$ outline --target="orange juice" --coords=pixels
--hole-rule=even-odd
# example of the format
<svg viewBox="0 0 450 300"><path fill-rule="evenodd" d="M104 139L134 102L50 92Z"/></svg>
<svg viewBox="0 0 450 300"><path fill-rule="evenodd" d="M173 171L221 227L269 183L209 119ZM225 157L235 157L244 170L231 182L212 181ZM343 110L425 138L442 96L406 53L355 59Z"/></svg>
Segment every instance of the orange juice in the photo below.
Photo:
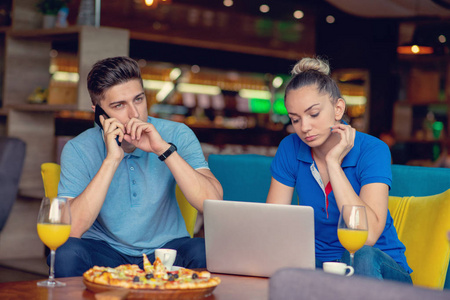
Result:
<svg viewBox="0 0 450 300"><path fill-rule="evenodd" d="M339 240L343 247L349 251L351 253L353 253L360 249L365 243L367 239L368 235L368 231L366 230L361 230L343 229L339 228L341 229L338 229L338 236Z"/></svg>
<svg viewBox="0 0 450 300"><path fill-rule="evenodd" d="M63 224L37 223L37 231L40 238L43 243L52 250L56 250L60 246L66 242L70 235L71 225Z"/></svg>

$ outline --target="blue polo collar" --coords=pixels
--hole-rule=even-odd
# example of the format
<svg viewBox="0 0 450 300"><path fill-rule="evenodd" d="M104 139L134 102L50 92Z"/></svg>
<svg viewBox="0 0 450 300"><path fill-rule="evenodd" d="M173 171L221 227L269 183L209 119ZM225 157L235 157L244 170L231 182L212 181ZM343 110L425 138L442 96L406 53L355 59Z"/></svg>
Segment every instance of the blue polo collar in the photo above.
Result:
<svg viewBox="0 0 450 300"><path fill-rule="evenodd" d="M129 153L126 153L125 151L124 156L126 158L130 158L131 156L138 157L138 158L143 156L142 155L144 154L144 151L138 148L136 148L133 152Z"/></svg>

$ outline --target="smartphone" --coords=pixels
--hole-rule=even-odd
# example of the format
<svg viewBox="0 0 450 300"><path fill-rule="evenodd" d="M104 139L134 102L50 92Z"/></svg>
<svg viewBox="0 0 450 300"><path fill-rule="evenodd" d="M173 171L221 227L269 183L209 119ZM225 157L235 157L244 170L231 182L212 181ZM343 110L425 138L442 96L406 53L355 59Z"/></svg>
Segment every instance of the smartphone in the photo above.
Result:
<svg viewBox="0 0 450 300"><path fill-rule="evenodd" d="M103 127L100 120L100 115L104 115L102 116L106 119L110 118L109 117L105 111L97 104L95 107L95 122L102 130L103 128ZM120 146L121 146L121 142L119 142L119 138L117 135L116 140L117 144Z"/></svg>

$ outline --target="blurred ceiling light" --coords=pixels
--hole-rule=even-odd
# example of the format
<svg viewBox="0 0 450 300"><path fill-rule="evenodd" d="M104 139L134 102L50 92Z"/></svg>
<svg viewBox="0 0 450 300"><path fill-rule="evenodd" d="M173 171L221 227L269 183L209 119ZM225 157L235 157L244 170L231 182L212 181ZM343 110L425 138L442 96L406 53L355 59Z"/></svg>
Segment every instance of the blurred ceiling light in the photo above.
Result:
<svg viewBox="0 0 450 300"><path fill-rule="evenodd" d="M200 67L197 65L192 65L191 68L191 72L194 73L199 73L200 71Z"/></svg>
<svg viewBox="0 0 450 300"><path fill-rule="evenodd" d="M53 74L52 79L56 81L72 82L77 83L79 80L79 75L78 73L68 72L64 72L58 71Z"/></svg>
<svg viewBox="0 0 450 300"><path fill-rule="evenodd" d="M260 12L265 13L269 12L270 11L270 7L268 5L264 4L260 6Z"/></svg>
<svg viewBox="0 0 450 300"><path fill-rule="evenodd" d="M294 18L297 19L301 19L305 16L304 15L303 11L299 10L296 10L293 14Z"/></svg>
<svg viewBox="0 0 450 300"><path fill-rule="evenodd" d="M408 54L406 55L413 54L431 54L434 52L433 47L426 46L412 45L405 45L403 46L398 46L397 49L397 53L400 54Z"/></svg>
<svg viewBox="0 0 450 300"><path fill-rule="evenodd" d="M348 106L355 105L363 105L367 104L367 98L363 96L357 96L343 95L344 100L345 98L346 105L350 105Z"/></svg>
<svg viewBox="0 0 450 300"><path fill-rule="evenodd" d="M278 88L281 87L282 83L283 85L283 79L279 76L277 76L273 79L272 84L274 88Z"/></svg>
<svg viewBox="0 0 450 300"><path fill-rule="evenodd" d="M233 6L233 4L234 4L232 0L224 0L223 3L224 6L229 7Z"/></svg>
<svg viewBox="0 0 450 300"><path fill-rule="evenodd" d="M157 4L171 4L172 2L172 0L144 0L144 4L149 8L155 8L159 5Z"/></svg>
<svg viewBox="0 0 450 300"><path fill-rule="evenodd" d="M144 59L139 59L137 62L139 66L140 67L142 68L146 66L147 65L147 61Z"/></svg>
<svg viewBox="0 0 450 300"><path fill-rule="evenodd" d="M326 18L326 22L330 24L333 24L335 21L335 17L331 15L328 15Z"/></svg>
<svg viewBox="0 0 450 300"><path fill-rule="evenodd" d="M441 34L442 35L439 35L438 39L440 43L446 43L447 39L446 40L446 36Z"/></svg>
<svg viewBox="0 0 450 300"><path fill-rule="evenodd" d="M148 7L155 7L156 9L158 2L157 0L144 0L145 5Z"/></svg>
<svg viewBox="0 0 450 300"><path fill-rule="evenodd" d="M239 96L243 98L252 99L261 99L270 100L272 96L272 94L268 91L259 90L241 89L239 92Z"/></svg>
<svg viewBox="0 0 450 300"><path fill-rule="evenodd" d="M173 81L177 80L180 77L181 73L182 73L180 68L176 68L172 69L169 75L169 78Z"/></svg>
<svg viewBox="0 0 450 300"><path fill-rule="evenodd" d="M185 83L179 83L176 88L179 92L184 93L202 94L211 95L217 95L221 94L221 90L218 86L206 85L195 84Z"/></svg>
<svg viewBox="0 0 450 300"><path fill-rule="evenodd" d="M58 66L54 64L51 64L49 68L49 73L52 74L53 74L58 71Z"/></svg>
<svg viewBox="0 0 450 300"><path fill-rule="evenodd" d="M53 58L57 57L58 55L58 51L54 49L51 49L49 53L49 56Z"/></svg>
<svg viewBox="0 0 450 300"><path fill-rule="evenodd" d="M174 90L174 84L171 82L165 82L161 89L156 95L156 99L159 103L160 102L164 101L169 94Z"/></svg>
<svg viewBox="0 0 450 300"><path fill-rule="evenodd" d="M166 82L167 81L153 80L143 79L143 83L144 89L155 90L161 90L164 86Z"/></svg>
<svg viewBox="0 0 450 300"><path fill-rule="evenodd" d="M438 39L438 33L441 27L430 26L432 27L423 24L411 22L407 23L408 22L400 24L399 30L403 37L399 42L399 46L397 48L397 53L405 55L422 55L431 54L435 51L434 47L439 47Z"/></svg>

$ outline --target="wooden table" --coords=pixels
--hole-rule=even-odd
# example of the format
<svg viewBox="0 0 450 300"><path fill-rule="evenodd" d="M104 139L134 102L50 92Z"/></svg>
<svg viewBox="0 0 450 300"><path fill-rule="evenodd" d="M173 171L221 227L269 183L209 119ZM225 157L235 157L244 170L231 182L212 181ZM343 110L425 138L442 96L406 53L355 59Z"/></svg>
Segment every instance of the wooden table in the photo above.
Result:
<svg viewBox="0 0 450 300"><path fill-rule="evenodd" d="M37 299L55 300L62 299L66 300L75 299L95 299L95 294L87 290L82 281L82 277L71 277L69 278L59 278L58 280L66 283L66 287L52 288L47 288L39 287L35 284L40 280L17 282L0 283L0 299ZM220 277L222 281L216 288L210 296L202 299L209 300L237 300L241 299L250 300L254 299L261 300L268 299L268 278L240 276L216 274L211 275ZM134 299L131 293L127 299Z"/></svg>

